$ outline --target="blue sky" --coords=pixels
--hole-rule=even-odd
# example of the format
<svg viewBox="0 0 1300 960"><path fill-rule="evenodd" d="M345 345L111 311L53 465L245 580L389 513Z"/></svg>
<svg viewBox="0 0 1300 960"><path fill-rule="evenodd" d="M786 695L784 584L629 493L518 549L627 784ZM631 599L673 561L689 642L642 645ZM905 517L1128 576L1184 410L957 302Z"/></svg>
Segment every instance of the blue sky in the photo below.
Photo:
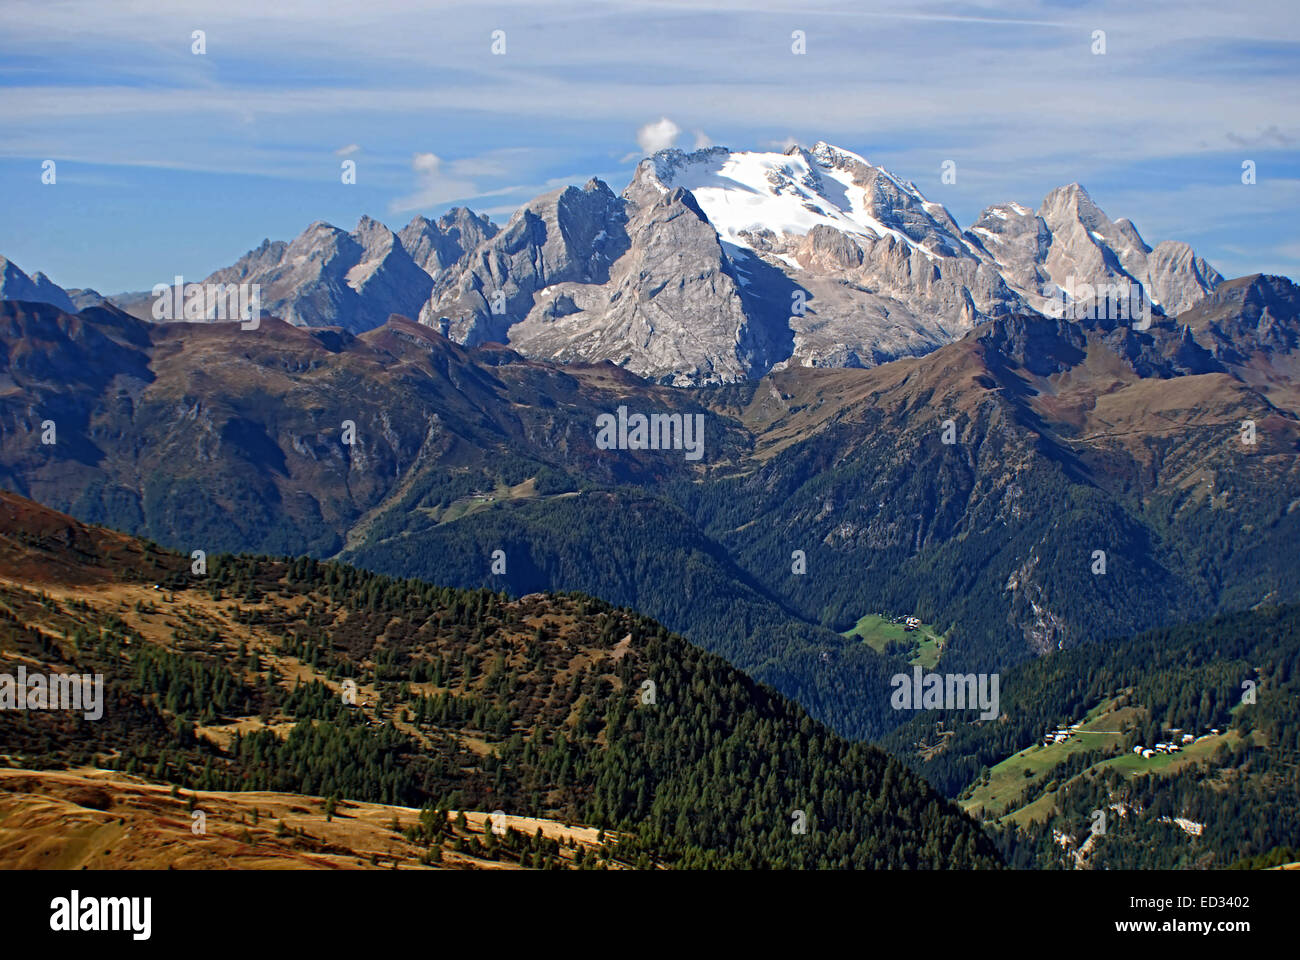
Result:
<svg viewBox="0 0 1300 960"><path fill-rule="evenodd" d="M193 3L4 0L0 22L0 252L30 273L41 269L60 285L111 292L147 288L178 273L197 279L233 261L264 238L290 239L318 218L350 229L367 213L398 229L413 217L465 204L503 223L522 202L553 187L599 176L618 192L627 184L638 156L670 142L689 149L699 142L753 150L826 139L905 176L967 226L991 203L1013 199L1036 207L1048 189L1080 181L1112 218L1130 217L1148 243L1184 239L1228 277L1258 271L1300 276L1300 7L1294 2L854 3L740 2L456 3L197 0ZM357 184L340 183L344 158L357 162ZM957 163L956 184L940 182L944 160ZM1245 159L1256 163L1256 184L1240 182ZM56 183L40 182L45 160L56 163ZM194 30L205 31L206 54L192 53ZM806 54L791 52L794 30L805 32ZM490 52L495 30L505 31L505 54ZM1092 53L1096 30L1105 31L1105 55Z"/></svg>

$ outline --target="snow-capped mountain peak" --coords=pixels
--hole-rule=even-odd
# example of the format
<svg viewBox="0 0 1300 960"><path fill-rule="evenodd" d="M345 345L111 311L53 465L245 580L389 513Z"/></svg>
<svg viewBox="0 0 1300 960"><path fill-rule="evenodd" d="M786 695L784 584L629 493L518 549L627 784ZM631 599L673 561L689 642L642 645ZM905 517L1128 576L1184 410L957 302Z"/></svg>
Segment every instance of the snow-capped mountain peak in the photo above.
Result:
<svg viewBox="0 0 1300 960"><path fill-rule="evenodd" d="M759 237L791 240L806 236L819 226L828 227L870 244L888 238L931 257L961 255L965 247L956 224L942 205L928 201L914 184L872 164L859 155L820 141L810 149L794 147L784 152L731 151L724 147L713 147L689 153L675 149L662 151L643 161L640 173L662 193L680 187L690 191L724 242L746 249L771 250Z"/></svg>

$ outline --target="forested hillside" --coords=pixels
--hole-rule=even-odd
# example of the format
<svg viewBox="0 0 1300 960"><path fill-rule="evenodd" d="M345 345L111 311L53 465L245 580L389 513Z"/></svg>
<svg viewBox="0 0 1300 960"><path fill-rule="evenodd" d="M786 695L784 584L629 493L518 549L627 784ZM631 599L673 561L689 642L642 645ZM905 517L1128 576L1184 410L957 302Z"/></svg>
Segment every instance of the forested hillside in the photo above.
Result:
<svg viewBox="0 0 1300 960"><path fill-rule="evenodd" d="M611 831L608 860L639 867L989 867L999 862L982 830L916 775L875 747L843 740L778 694L642 616L578 595L509 598L489 591L460 591L316 561L221 556L199 577L178 556L143 546L121 577L72 588L63 577L30 583L50 556L67 556L64 529L88 545L80 525L12 497L24 514L41 516L37 532L9 531L0 543L2 666L25 663L106 676L107 700L101 721L66 712L0 713L9 764L34 768L93 765L200 790L263 790L448 810L504 810L508 815L565 819Z"/></svg>
<svg viewBox="0 0 1300 960"><path fill-rule="evenodd" d="M1300 600L1300 568L1290 547L1300 535L1300 427L1284 390L1261 387L1242 357L1219 359L1168 318L1140 332L1114 322L1002 316L933 353L866 369L786 369L749 385L680 390L646 382L610 364L564 366L531 361L495 344L469 350L401 317L359 336L268 321L254 332L232 324L146 324L104 306L69 315L48 304L0 303L0 366L15 388L0 398L0 482L76 516L149 537L173 549L311 555L395 576L508 594L575 590L642 612L802 704L817 719L851 738L881 737L903 719L888 706L889 678L904 662L838 636L868 613L918 617L945 634L941 668L988 673L1051 652L1253 605ZM598 418L619 409L703 418L703 456L689 461L682 450L605 449L596 443Z"/></svg>

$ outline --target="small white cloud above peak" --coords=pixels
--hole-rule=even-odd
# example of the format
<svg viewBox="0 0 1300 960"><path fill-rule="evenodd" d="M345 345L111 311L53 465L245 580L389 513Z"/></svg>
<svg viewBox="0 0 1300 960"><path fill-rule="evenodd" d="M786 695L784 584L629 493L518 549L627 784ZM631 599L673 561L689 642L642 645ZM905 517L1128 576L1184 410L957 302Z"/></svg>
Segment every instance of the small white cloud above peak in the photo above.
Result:
<svg viewBox="0 0 1300 960"><path fill-rule="evenodd" d="M453 160L446 171L442 158L431 152L419 152L412 155L411 167L416 176L417 188L413 194L393 201L390 205L390 211L396 213L406 213L476 196L481 192L472 177L461 174L462 169L473 164Z"/></svg>
<svg viewBox="0 0 1300 960"><path fill-rule="evenodd" d="M681 129L677 124L667 117L662 117L658 120L648 123L639 128L636 135L638 145L645 154L652 154L673 147L681 133Z"/></svg>
<svg viewBox="0 0 1300 960"><path fill-rule="evenodd" d="M413 155L412 162L412 169L418 172L436 172L440 169L442 161L437 155L430 152L421 152Z"/></svg>
<svg viewBox="0 0 1300 960"><path fill-rule="evenodd" d="M334 151L336 156L346 157L354 154L360 152L361 148L357 143L351 143Z"/></svg>

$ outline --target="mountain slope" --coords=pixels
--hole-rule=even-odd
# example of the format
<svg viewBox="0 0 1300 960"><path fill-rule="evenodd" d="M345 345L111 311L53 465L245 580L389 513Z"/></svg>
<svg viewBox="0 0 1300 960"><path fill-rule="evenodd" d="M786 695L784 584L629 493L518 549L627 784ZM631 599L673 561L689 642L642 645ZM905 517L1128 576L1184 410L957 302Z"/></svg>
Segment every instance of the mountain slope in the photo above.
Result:
<svg viewBox="0 0 1300 960"><path fill-rule="evenodd" d="M495 834L489 811L465 811L464 825L458 824L459 811L441 821L418 808L259 791L176 790L140 777L99 769L33 770L0 768L0 865L7 869L106 870L298 869L573 869L600 862L600 854L617 840L611 831L608 842L600 842L598 829L572 826L544 818L506 817L504 839ZM605 861L613 869L624 865L615 860Z"/></svg>
<svg viewBox="0 0 1300 960"><path fill-rule="evenodd" d="M410 481L433 480L445 502L495 487L499 477L520 484L548 465L581 473L600 484L689 469L687 461L646 454L621 456L595 450L596 416L644 392L644 385L616 369L569 370L528 362L504 349L469 352L422 326L400 319L355 338L336 330L306 330L267 319L259 330L244 331L234 324L148 324L103 307L70 316L45 305L4 303L6 395L0 404L6 465L0 475L13 487L97 520L140 531L169 544L201 541L206 548L336 552L354 523ZM663 391L655 399L665 410L700 410L687 395ZM711 457L740 442L724 431L710 439ZM57 425L57 443L43 444L39 425L49 419ZM356 426L355 444L343 443L346 421Z"/></svg>
<svg viewBox="0 0 1300 960"><path fill-rule="evenodd" d="M85 518L144 533L182 551L235 549L340 556L378 571L513 593L576 589L643 610L799 702L846 735L877 736L902 721L889 704L888 681L901 659L840 636L866 614L916 615L946 637L942 666L987 673L1031 656L1257 603L1300 599L1300 570L1289 558L1300 520L1297 417L1276 394L1247 382L1251 368L1200 342L1192 328L1159 318L1144 332L1117 321L1002 315L932 353L867 369L788 369L754 382L692 391L652 385L611 364L554 366L491 345L466 350L423 326L399 318L361 336L267 322L256 332L231 324L145 324L105 308L70 316L45 305L0 304L8 392L0 396L0 469L13 487ZM600 418L619 411L703 418L701 459L679 450L608 449L598 443ZM1251 323L1232 319L1230 287L1218 328ZM1286 287L1277 287L1276 323L1285 326ZM57 424L58 442L41 443L47 421Z"/></svg>
<svg viewBox="0 0 1300 960"><path fill-rule="evenodd" d="M757 470L684 491L690 514L763 584L805 616L843 631L872 609L912 613L958 631L950 649L954 667L1002 664L1017 642L1037 652L1285 595L1294 597L1295 573L1276 561L1297 534L1291 504L1298 494L1296 418L1234 378L1172 325L1146 331L1011 317L918 360L899 361L872 371L787 371L755 389L741 417L756 428ZM785 558L796 548L807 552L809 576L791 578ZM1248 419L1258 424L1255 445L1242 444L1240 423ZM1106 553L1106 574L1092 572L1097 549ZM943 425L952 421L952 444L943 443Z"/></svg>
<svg viewBox="0 0 1300 960"><path fill-rule="evenodd" d="M1099 649L1069 651L1017 667L1002 677L1005 724L972 724L959 715L941 714L944 732L936 733L933 714L916 718L889 736L890 747L1000 832L1009 861L1021 866L1111 869L1221 868L1298 842L1300 825L1295 804L1300 737L1295 711L1300 653L1300 608L1293 605L1222 616L1206 622L1157 630ZM1105 812L1104 831L1097 834L1097 809ZM1153 747L1174 742L1178 750Z"/></svg>
<svg viewBox="0 0 1300 960"><path fill-rule="evenodd" d="M1254 275L1225 282L1210 296L1180 317L1180 321L1234 375L1264 393L1272 402L1294 413L1300 412L1300 353L1297 348L1300 337L1300 289L1284 277Z"/></svg>
<svg viewBox="0 0 1300 960"><path fill-rule="evenodd" d="M467 593L311 561L218 557L197 577L181 556L144 549L166 574L154 585L133 575L92 588L33 578L36 570L61 568L78 557L106 561L93 547L72 554L61 539L40 532L69 525L83 545L107 541L68 519L4 493L14 527L0 543L0 647L5 665L105 675L104 719L93 724L66 710L0 712L9 762L38 767L91 764L205 791L264 790L425 808L413 835L434 844L451 828L448 809L501 809L506 817L566 817L614 832L601 859L641 867L990 867L997 861L976 825L877 748L842 741L788 701L645 618L580 596L531 596L513 601L485 591ZM523 858L547 851L518 835L488 848Z"/></svg>

